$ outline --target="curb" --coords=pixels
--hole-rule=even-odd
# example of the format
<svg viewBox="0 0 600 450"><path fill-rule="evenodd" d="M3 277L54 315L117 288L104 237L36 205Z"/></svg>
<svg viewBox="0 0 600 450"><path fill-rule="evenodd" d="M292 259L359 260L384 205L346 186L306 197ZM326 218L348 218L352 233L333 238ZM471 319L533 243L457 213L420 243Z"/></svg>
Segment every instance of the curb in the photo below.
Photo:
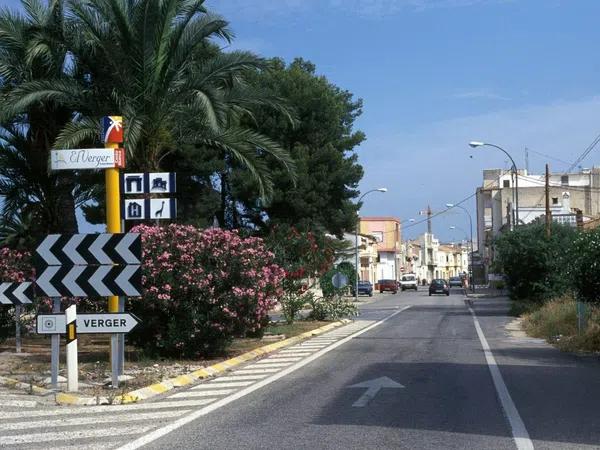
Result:
<svg viewBox="0 0 600 450"><path fill-rule="evenodd" d="M32 393L38 394L44 396L51 395L55 393L54 391L50 390L34 385L13 379L2 376L0 376L0 385L15 389L22 390Z"/></svg>
<svg viewBox="0 0 600 450"><path fill-rule="evenodd" d="M56 402L62 405L85 406L104 404L125 404L139 402L164 393L177 387L182 387L203 379L209 378L227 371L241 364L272 352L279 349L321 334L338 327L353 322L349 319L343 319L338 321L284 340L269 344L238 356L210 366L199 369L193 372L176 377L129 392L121 396L117 396L110 402L108 398L104 397L97 398L93 397L81 397L75 394L61 393L56 393Z"/></svg>

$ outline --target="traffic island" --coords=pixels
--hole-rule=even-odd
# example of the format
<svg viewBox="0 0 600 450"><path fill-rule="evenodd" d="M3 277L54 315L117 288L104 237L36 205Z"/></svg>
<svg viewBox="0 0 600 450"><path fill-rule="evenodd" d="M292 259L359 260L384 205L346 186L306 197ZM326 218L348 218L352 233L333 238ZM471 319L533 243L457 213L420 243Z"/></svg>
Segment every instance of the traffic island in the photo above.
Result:
<svg viewBox="0 0 600 450"><path fill-rule="evenodd" d="M42 386L48 381L48 355L41 354L40 349L42 343L40 339L33 339L34 342L25 342L25 349L30 355L15 358L21 364L3 364L11 354L7 352L0 353L0 384L12 388L26 391L32 395L48 397L54 396L57 404L83 406L133 403L149 399L178 387L186 386L201 380L216 376L249 361L262 357L272 352L321 334L351 322L348 318L338 321L325 324L321 322L298 322L290 327L279 323L270 327L276 332L300 333L288 338L281 335L269 335L261 339L236 339L228 353L234 357L195 361L161 361L146 360L141 363L127 363L125 373L132 379L123 380L119 389L110 389L110 378L106 371L107 365L89 361L90 357L103 357L106 361L106 355L100 355L100 348L105 352L106 342L99 342L98 338L90 339L82 344L81 348L87 353L86 362L80 364L80 392L75 393L60 392L67 386L63 383L59 384L59 393ZM280 339L266 345L264 343L274 339ZM38 352L30 352L37 347ZM49 347L45 341L44 349Z"/></svg>

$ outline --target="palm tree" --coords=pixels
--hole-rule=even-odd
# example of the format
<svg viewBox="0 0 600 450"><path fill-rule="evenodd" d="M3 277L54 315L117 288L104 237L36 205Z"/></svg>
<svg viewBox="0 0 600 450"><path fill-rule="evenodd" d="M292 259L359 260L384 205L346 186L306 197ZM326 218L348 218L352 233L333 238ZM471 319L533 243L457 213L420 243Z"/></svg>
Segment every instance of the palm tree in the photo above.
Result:
<svg viewBox="0 0 600 450"><path fill-rule="evenodd" d="M70 119L70 110L44 97L25 105L15 105L16 93L23 85L32 86L49 78L63 79L69 76L65 68L68 58L66 49L62 42L64 29L62 0L52 0L47 7L37 0L22 0L24 14L14 13L7 9L0 9L0 195L4 196L2 207L3 222L11 223L26 210L36 209L36 219L41 221L39 229L43 232L77 232L74 194L76 185L72 175L63 173L53 174L48 172L47 164L50 148L60 131Z"/></svg>
<svg viewBox="0 0 600 450"><path fill-rule="evenodd" d="M102 115L121 114L125 117L125 145L129 168L146 171L165 169L165 159L179 152L183 144L201 151L207 147L218 150L230 168L230 160L243 167L257 181L263 201L268 199L271 186L270 171L262 156L269 153L293 175L294 163L290 155L272 140L239 124L242 116L252 116L252 105L265 104L285 110L279 99L264 96L244 83L246 74L264 68L264 60L248 52L222 53L211 41L217 39L231 40L232 35L225 20L207 10L203 0L70 0L69 5L69 20L65 22L63 36L70 53L69 78L60 73L57 77L23 83L11 92L8 110L15 114L41 102L49 102L77 112L65 126L55 143L57 147L66 148L98 142L98 120Z"/></svg>

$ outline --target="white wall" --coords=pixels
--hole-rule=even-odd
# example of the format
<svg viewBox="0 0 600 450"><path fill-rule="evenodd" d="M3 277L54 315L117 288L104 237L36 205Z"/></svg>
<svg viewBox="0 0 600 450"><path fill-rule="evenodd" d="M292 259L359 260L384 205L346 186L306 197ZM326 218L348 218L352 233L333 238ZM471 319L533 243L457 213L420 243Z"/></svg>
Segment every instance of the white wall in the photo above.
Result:
<svg viewBox="0 0 600 450"><path fill-rule="evenodd" d="M380 261L378 265L378 279L396 279L396 260L394 252L379 252Z"/></svg>

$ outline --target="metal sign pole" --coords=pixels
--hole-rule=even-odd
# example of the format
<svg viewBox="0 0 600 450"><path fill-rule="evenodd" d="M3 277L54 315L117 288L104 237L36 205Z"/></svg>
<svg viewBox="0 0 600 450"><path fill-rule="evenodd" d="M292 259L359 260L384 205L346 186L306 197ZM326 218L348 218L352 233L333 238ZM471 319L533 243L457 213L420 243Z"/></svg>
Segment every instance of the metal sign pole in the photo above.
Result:
<svg viewBox="0 0 600 450"><path fill-rule="evenodd" d="M20 305L16 305L15 308L15 337L16 353L21 353L22 349L21 334L21 325L20 327L21 318L22 306Z"/></svg>
<svg viewBox="0 0 600 450"><path fill-rule="evenodd" d="M125 346L125 334L119 334L118 337L119 348L118 350L119 356L118 367L118 371L119 375L124 375ZM119 312L124 314L125 308L125 303L126 297L119 297Z"/></svg>
<svg viewBox="0 0 600 450"><path fill-rule="evenodd" d="M118 167L105 169L107 230L108 233L121 233L120 178ZM123 142L123 119L119 116L111 116L110 120L120 132L113 134L105 127L103 138L105 144L105 148L118 148L120 142ZM111 362L112 382L113 388L118 387L119 365L120 358L119 351L119 337L116 333L111 336ZM111 295L108 299L108 312L114 313L119 312L119 298Z"/></svg>
<svg viewBox="0 0 600 450"><path fill-rule="evenodd" d="M58 389L59 358L60 348L60 334L51 334L51 385L53 389ZM61 301L60 297L55 297L51 299L53 303L52 312L55 313L60 313Z"/></svg>

